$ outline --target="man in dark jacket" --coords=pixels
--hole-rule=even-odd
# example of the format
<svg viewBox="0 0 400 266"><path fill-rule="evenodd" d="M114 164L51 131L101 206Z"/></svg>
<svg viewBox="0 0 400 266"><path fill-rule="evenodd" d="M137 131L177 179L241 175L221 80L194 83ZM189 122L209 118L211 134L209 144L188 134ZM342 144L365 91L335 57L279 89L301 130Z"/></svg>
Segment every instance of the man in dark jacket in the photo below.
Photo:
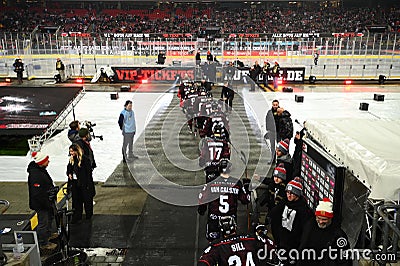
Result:
<svg viewBox="0 0 400 266"><path fill-rule="evenodd" d="M278 248L287 251L282 255L282 259L286 265L292 264L292 263L295 258L290 258L289 251L293 249L298 249L300 245L300 239L303 232L304 224L308 221L310 217L306 203L302 195L302 189L303 189L300 178L296 178L295 180L290 181L286 187L286 199L274 208L271 210L271 228L273 237Z"/></svg>
<svg viewBox="0 0 400 266"><path fill-rule="evenodd" d="M221 99L225 102L225 106L226 110L228 113L232 111L233 100L234 98L235 93L230 82L226 82L222 88L221 95Z"/></svg>
<svg viewBox="0 0 400 266"><path fill-rule="evenodd" d="M290 140L293 136L293 123L291 118L291 114L286 110L282 108L278 108L277 110L278 122L278 128L277 135L278 141L285 139L289 139Z"/></svg>
<svg viewBox="0 0 400 266"><path fill-rule="evenodd" d="M281 140L282 139L277 139L277 135L279 131L279 119L278 115L279 101L275 99L275 100L272 101L272 106L270 110L268 110L266 117L266 133L264 136L265 140L269 139L270 143L271 159L269 162L271 165L275 160L275 152L276 142Z"/></svg>
<svg viewBox="0 0 400 266"><path fill-rule="evenodd" d="M80 139L79 134L80 126L80 122L77 120L73 120L69 125L70 128L67 134L70 141L73 143L79 140Z"/></svg>
<svg viewBox="0 0 400 266"><path fill-rule="evenodd" d="M349 249L349 242L346 233L334 222L332 222L333 214L332 204L329 199L325 199L319 202L315 212L315 220L311 218L305 226L300 244L299 251L305 250L306 249L315 251L316 257L302 257L298 264L300 266L351 266L352 264L351 260L340 254L345 254L345 251Z"/></svg>
<svg viewBox="0 0 400 266"><path fill-rule="evenodd" d="M33 159L28 166L27 171L29 173L28 178L29 203L29 207L37 213L38 224L36 229L40 248L54 250L57 245L48 241L48 239L51 235L52 223L54 219L54 215L52 203L49 197L49 192L54 186L53 181L46 169L49 164L49 157L43 153L39 152L34 152L32 155Z"/></svg>
<svg viewBox="0 0 400 266"><path fill-rule="evenodd" d="M78 132L80 139L75 142L74 143L78 144L82 149L84 152L84 153L89 159L91 163L92 169L96 168L97 166L94 158L94 154L92 149L90 143L91 138L89 130L86 128L80 128Z"/></svg>
<svg viewBox="0 0 400 266"><path fill-rule="evenodd" d="M14 70L15 73L16 71L17 75L18 84L22 84L23 82L23 77L24 65L21 58L17 58L13 64Z"/></svg>

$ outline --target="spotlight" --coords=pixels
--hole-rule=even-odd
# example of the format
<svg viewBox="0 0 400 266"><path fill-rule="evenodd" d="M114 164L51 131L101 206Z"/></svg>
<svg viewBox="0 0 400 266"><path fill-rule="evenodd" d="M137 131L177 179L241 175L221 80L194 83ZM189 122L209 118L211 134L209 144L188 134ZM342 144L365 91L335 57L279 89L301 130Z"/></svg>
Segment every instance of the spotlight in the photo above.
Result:
<svg viewBox="0 0 400 266"><path fill-rule="evenodd" d="M316 77L312 75L310 76L309 77L309 83L311 84L315 84L316 80Z"/></svg>
<svg viewBox="0 0 400 266"><path fill-rule="evenodd" d="M345 85L351 85L352 84L352 80L345 80Z"/></svg>
<svg viewBox="0 0 400 266"><path fill-rule="evenodd" d="M379 81L378 79L379 85L383 85L385 82L386 78L387 77L383 75L379 75Z"/></svg>
<svg viewBox="0 0 400 266"><path fill-rule="evenodd" d="M10 83L11 83L11 78L7 78L9 77L5 78L5 82Z"/></svg>
<svg viewBox="0 0 400 266"><path fill-rule="evenodd" d="M148 82L148 80L146 79L142 79L141 82L143 84L147 84Z"/></svg>
<svg viewBox="0 0 400 266"><path fill-rule="evenodd" d="M77 78L76 81L76 83L81 84L83 84L84 83L83 78Z"/></svg>

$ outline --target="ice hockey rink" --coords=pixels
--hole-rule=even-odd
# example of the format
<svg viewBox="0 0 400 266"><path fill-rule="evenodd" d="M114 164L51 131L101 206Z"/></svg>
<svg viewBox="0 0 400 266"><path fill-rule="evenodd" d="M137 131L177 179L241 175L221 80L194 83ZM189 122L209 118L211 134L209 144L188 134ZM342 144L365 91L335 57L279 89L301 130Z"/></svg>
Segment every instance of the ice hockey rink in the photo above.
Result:
<svg viewBox="0 0 400 266"><path fill-rule="evenodd" d="M94 170L94 178L99 184L111 187L136 187L127 193L139 193L137 189L142 185L146 193L140 192L141 199L135 199L130 203L140 205L134 214L121 215L109 209L107 218L100 210L103 189L99 190L95 199L93 226L89 229L85 223L80 229L71 227L73 246L85 248L89 252L100 254L100 249L124 249L128 251L122 257L126 265L195 265L200 254L207 244L204 235L206 220L197 214L194 197L181 198L174 185L181 186L193 185L199 187L205 182L199 174L199 169L194 167L197 161L195 157L186 158L187 150L180 151L183 155L183 167L172 154L170 164L177 168L187 167L184 178L169 178L166 184L154 175L163 175L163 169L170 167L165 161L159 162L154 159L158 155L153 153L153 149L162 150L167 154L172 152L164 149L175 145L174 134L180 138L172 153L178 153L181 147L186 150L188 142L196 152L199 141L188 132L184 124L185 117L179 110L176 93L173 84L149 91L149 85L132 92L119 92L119 99L110 100L110 92L101 92L100 84L92 84L75 108L76 119L96 123L94 128L95 135L102 135L104 140L94 139L91 143L98 167ZM326 85L317 83L313 85L289 85L294 89L293 93L278 92L250 91L249 85L235 86L236 93L232 118L235 124L231 128L232 144L250 156L255 146L260 150L256 155L262 157L258 164L246 169L233 151L233 161L238 167L238 175L267 174L270 166L265 163L271 156L263 137L265 130L265 115L270 108L272 100L278 99L281 106L291 113L295 130L300 130L304 120L314 131L319 124L327 128L320 128L319 135L328 137L323 141L329 145L340 140L328 135L334 129L355 149L363 149L370 158L375 158L379 163L376 175L383 173L386 167L400 165L397 158L400 143L398 137L400 111L400 96L397 85ZM64 182L70 142L67 137L68 125L73 118L71 113L66 120L65 129L44 143L41 150L50 156L49 173L56 182ZM124 167L121 154L122 136L117 123L119 114L126 100L132 100L137 123L137 131L135 139L135 150L140 157L138 161ZM26 168L31 159L29 154L20 157L0 156L0 182L27 182ZM399 177L395 167L390 169L394 175L388 181L391 186L375 177L376 183L361 175L360 179L366 179L371 188L379 187L378 195L393 200L400 187ZM167 143L161 147L151 147L151 139L155 123L161 127L161 136ZM121 195L108 192L109 202L115 201L114 208L125 208ZM246 210L241 206L239 217L239 230L246 231ZM248 132L244 134L241 130L242 124L246 124L248 119L253 136L250 144ZM369 103L369 111L359 110L360 103ZM384 101L374 101L374 94L384 94ZM295 102L295 95L304 96L304 102ZM165 116L167 110L175 110L174 117ZM181 173L173 168L166 173ZM290 148L292 154L295 146L292 141ZM154 164L154 169L149 169L149 164ZM392 155L389 161L387 155ZM165 189L159 188L165 185Z"/></svg>

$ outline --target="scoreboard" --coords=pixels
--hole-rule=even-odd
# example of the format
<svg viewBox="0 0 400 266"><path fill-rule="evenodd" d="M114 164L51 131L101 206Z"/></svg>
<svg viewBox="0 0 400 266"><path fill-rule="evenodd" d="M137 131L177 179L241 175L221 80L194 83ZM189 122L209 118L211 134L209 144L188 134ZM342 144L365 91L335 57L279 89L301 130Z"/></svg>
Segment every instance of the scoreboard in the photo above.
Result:
<svg viewBox="0 0 400 266"><path fill-rule="evenodd" d="M301 177L303 181L303 194L306 200L308 207L314 212L320 200L328 197L333 204L334 215L335 219L340 219L342 207L344 180L346 168L334 157L318 146L316 143L309 139L303 139L303 146L301 166Z"/></svg>

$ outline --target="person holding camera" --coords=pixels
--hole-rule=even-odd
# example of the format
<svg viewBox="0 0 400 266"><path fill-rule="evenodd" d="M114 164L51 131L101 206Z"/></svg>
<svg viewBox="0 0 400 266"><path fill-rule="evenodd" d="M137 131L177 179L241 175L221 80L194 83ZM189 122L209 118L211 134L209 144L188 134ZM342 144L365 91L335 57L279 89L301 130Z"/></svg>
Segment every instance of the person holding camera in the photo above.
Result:
<svg viewBox="0 0 400 266"><path fill-rule="evenodd" d="M15 73L16 71L17 75L18 84L22 84L23 82L23 77L24 65L21 58L17 58L13 64L14 70Z"/></svg>
<svg viewBox="0 0 400 266"><path fill-rule="evenodd" d="M57 57L56 65L56 69L58 72L60 76L59 78L60 78L59 82L64 82L65 80L65 68L64 64L59 57L58 59Z"/></svg>
<svg viewBox="0 0 400 266"><path fill-rule="evenodd" d="M78 132L79 138L78 140L74 142L74 143L78 144L83 151L83 153L87 156L91 163L92 170L97 167L94 157L94 154L90 144L91 138L90 132L88 128L80 128Z"/></svg>
<svg viewBox="0 0 400 266"><path fill-rule="evenodd" d="M77 144L72 144L69 148L69 152L70 158L67 167L68 185L71 189L72 197L72 207L74 210L71 223L77 223L82 219L83 207L85 208L86 220L92 219L93 211L93 199L96 193L94 184L93 180L91 163L89 159L83 152L82 148Z"/></svg>
<svg viewBox="0 0 400 266"><path fill-rule="evenodd" d="M49 156L41 152L32 152L33 161L29 163L27 170L28 174L29 208L36 211L38 222L37 228L36 228L39 244L41 250L54 250L57 246L56 244L49 242L52 232L52 224L54 220L53 203L54 205L54 193L50 193L55 186L53 181L46 168L49 166Z"/></svg>
<svg viewBox="0 0 400 266"><path fill-rule="evenodd" d="M73 143L79 140L80 139L79 134L80 126L80 122L78 120L74 120L69 124L70 130L69 128L67 135L68 133L68 139Z"/></svg>
<svg viewBox="0 0 400 266"><path fill-rule="evenodd" d="M136 131L136 127L135 114L132 108L132 100L127 100L124 105L124 110L121 111L118 121L119 126L122 132L123 138L122 155L123 153L123 162L126 162L128 160L138 159L138 156L134 155L133 150L133 142Z"/></svg>

